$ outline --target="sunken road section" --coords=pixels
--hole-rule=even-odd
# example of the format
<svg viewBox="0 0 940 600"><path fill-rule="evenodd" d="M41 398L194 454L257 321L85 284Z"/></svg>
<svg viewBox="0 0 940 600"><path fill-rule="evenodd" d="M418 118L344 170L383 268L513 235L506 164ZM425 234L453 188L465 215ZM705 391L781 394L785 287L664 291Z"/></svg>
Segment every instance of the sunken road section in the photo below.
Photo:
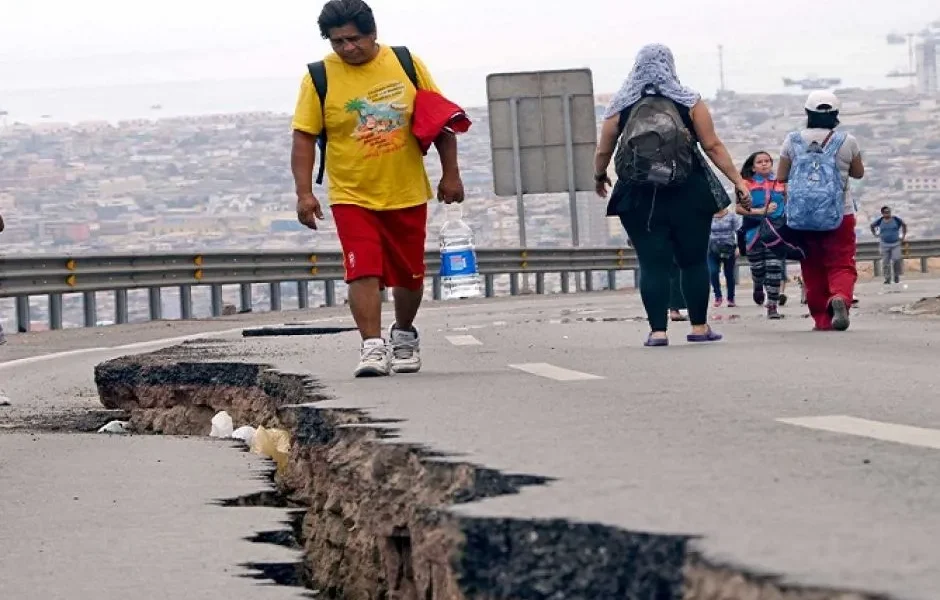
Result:
<svg viewBox="0 0 940 600"><path fill-rule="evenodd" d="M378 600L673 600L882 600L886 597L847 591L784 586L777 578L711 562L691 548L695 537L634 532L603 525L555 520L469 518L451 512L447 507L499 495L517 493L522 486L551 484L545 477L507 474L473 464L448 460L428 449L394 442L394 423L374 421L362 411L318 408L316 403L330 397L314 375L282 373L267 365L240 362L236 357L239 343L195 341L176 347L106 362L96 367L95 378L102 404L108 409L126 411L135 432L174 435L206 435L213 414L226 409L236 422L289 430L292 449L286 467L273 478L278 491L230 503L293 507L287 531L257 533L255 541L295 546L302 550L302 562L296 565L245 565L261 574L249 575L287 584L300 583L318 591L321 597Z"/></svg>

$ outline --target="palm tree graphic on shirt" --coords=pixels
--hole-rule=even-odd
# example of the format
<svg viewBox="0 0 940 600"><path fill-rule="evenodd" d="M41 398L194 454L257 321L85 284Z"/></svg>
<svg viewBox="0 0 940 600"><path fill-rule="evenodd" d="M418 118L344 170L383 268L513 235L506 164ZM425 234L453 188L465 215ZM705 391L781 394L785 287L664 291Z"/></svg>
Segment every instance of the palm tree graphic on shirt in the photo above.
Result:
<svg viewBox="0 0 940 600"><path fill-rule="evenodd" d="M406 106L400 103L372 103L363 98L353 98L346 102L344 108L347 113L356 113L359 123L351 135L380 153L390 151L399 148L402 144L396 134L403 126Z"/></svg>

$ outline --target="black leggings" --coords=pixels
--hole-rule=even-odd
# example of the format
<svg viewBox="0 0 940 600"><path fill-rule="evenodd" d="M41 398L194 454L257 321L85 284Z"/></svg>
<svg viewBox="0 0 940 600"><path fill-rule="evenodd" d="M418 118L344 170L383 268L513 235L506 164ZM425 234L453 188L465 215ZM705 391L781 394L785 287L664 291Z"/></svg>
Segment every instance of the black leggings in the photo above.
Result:
<svg viewBox="0 0 940 600"><path fill-rule="evenodd" d="M677 264L681 289L692 325L707 325L707 310L709 298L709 272L707 264L707 255L713 214L701 209L701 202L685 201L677 197L657 199L649 198L639 199L629 212L623 213L620 217L638 257L640 268L640 292L652 332L663 332L667 330L670 304L670 272Z"/></svg>

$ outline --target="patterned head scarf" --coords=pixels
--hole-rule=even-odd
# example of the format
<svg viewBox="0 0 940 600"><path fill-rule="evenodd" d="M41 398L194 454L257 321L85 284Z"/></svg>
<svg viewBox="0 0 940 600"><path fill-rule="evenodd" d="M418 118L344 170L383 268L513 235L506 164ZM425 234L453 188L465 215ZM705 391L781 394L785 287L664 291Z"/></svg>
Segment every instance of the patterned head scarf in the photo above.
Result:
<svg viewBox="0 0 940 600"><path fill-rule="evenodd" d="M604 115L605 119L612 117L640 100L647 86L652 85L657 87L661 95L669 98L679 104L691 108L700 100L701 96L698 92L681 85L677 76L674 58L670 49L663 44L648 44L639 51L632 71L611 101Z"/></svg>

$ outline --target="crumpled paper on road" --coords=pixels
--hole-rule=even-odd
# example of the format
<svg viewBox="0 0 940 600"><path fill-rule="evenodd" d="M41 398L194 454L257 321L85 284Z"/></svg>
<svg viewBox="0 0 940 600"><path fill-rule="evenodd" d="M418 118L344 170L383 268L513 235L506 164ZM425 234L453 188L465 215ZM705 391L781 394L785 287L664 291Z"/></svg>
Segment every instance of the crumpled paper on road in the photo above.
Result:
<svg viewBox="0 0 940 600"><path fill-rule="evenodd" d="M254 435L250 445L250 452L269 457L273 459L277 466L277 471L278 475L282 474L287 464L288 457L290 450L290 437L288 432L282 429L258 427Z"/></svg>

